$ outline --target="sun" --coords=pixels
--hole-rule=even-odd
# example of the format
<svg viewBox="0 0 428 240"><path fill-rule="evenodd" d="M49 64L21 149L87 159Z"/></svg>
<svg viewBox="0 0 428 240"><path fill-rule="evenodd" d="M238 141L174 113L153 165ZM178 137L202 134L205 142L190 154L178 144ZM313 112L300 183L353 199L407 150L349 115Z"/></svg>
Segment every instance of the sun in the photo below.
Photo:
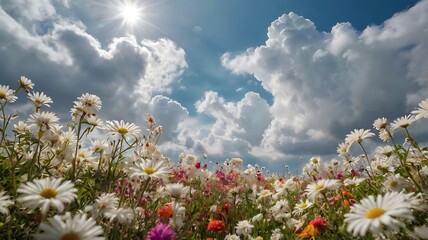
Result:
<svg viewBox="0 0 428 240"><path fill-rule="evenodd" d="M123 3L119 8L119 15L122 20L124 24L129 25L134 25L141 19L142 13L142 8L132 3Z"/></svg>

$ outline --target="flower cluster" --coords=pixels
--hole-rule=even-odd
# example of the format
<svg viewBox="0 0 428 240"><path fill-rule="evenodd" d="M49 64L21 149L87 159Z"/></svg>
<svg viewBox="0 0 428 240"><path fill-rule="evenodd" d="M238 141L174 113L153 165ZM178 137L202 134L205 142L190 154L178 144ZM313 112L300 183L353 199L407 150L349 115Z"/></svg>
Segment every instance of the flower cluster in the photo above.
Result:
<svg viewBox="0 0 428 240"><path fill-rule="evenodd" d="M54 103L44 92L33 92L34 85L30 79L21 76L16 89L0 84L0 174L7 176L0 181L0 235L13 239L164 239L332 239L428 239L428 147L420 145L411 133L413 124L428 118L428 99L421 102L416 110L391 122L384 118L375 119L373 127L379 134L381 145L374 149L376 132L370 129L354 129L337 148L338 157L329 161L313 156L303 168L303 174L299 176L288 174L270 173L257 165L245 164L242 158L234 158L210 167L208 156L199 157L188 153L182 153L176 162L163 155L157 144L163 129L150 114L146 118L147 130L125 120L103 120L96 117L102 106L101 98L88 92L77 98L70 110L71 119L67 125L54 113L44 110ZM35 108L26 119L14 112L13 107L20 94L25 94Z"/></svg>

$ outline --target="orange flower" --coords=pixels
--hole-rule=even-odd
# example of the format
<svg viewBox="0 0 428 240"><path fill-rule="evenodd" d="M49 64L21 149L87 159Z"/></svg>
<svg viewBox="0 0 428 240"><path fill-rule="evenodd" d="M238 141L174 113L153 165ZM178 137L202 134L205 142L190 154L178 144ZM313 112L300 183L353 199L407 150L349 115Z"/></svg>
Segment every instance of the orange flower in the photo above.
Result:
<svg viewBox="0 0 428 240"><path fill-rule="evenodd" d="M210 220L209 224L208 222L207 230L209 231L213 231L217 233L220 233L224 231L225 230L225 226L223 222L224 221L218 220Z"/></svg>
<svg viewBox="0 0 428 240"><path fill-rule="evenodd" d="M350 205L349 201L347 200L343 200L343 206L344 208L348 208Z"/></svg>
<svg viewBox="0 0 428 240"><path fill-rule="evenodd" d="M318 229L312 224L307 225L306 227L299 235L300 238L307 238L312 237L316 235L319 235L320 233Z"/></svg>
<svg viewBox="0 0 428 240"><path fill-rule="evenodd" d="M353 199L353 196L350 192L346 191L343 191L343 195L346 197L351 199L352 197Z"/></svg>
<svg viewBox="0 0 428 240"><path fill-rule="evenodd" d="M172 205L168 204L167 205L158 210L158 212L157 212L160 218L165 218L167 219L173 215L173 211L171 206Z"/></svg>

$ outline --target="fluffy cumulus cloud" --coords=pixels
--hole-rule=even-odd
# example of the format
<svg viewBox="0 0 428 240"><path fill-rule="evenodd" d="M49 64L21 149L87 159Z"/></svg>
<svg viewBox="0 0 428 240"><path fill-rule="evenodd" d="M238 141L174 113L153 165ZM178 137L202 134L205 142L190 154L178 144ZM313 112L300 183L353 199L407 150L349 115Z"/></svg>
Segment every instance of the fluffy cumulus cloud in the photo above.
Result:
<svg viewBox="0 0 428 240"><path fill-rule="evenodd" d="M253 155L280 158L305 154L327 154L335 152L335 146L343 139L346 134L355 128L370 128L374 119L383 116L393 119L411 111L418 102L428 96L428 72L426 68L428 61L428 1L422 1L407 11L397 14L379 26L370 26L361 32L356 31L350 23L339 23L328 32L318 31L314 23L295 13L284 14L272 23L268 30L268 39L264 45L248 49L244 52L237 54L225 53L221 59L223 65L235 74L252 74L273 97L273 103L269 109L273 120L264 125L267 129L258 129L264 138L251 142ZM198 107L217 118L212 134L227 137L234 135L239 139L247 137L237 125L244 126L251 118L242 119L242 123L232 120L234 111L229 110L233 104L224 102L211 92Z"/></svg>
<svg viewBox="0 0 428 240"><path fill-rule="evenodd" d="M229 157L238 156L248 156L248 152L255 146L259 146L262 140L263 134L271 121L272 117L270 112L268 103L257 93L251 92L246 93L243 99L237 102L226 102L217 92L205 92L205 97L195 104L198 112L206 114L215 119L215 121L206 137L200 143L209 154L225 154Z"/></svg>
<svg viewBox="0 0 428 240"><path fill-rule="evenodd" d="M83 22L61 15L60 8L67 7L67 2L57 6L48 0L38 1L16 0L4 2L0 8L0 69L2 76L2 84L16 86L18 77L24 75L32 79L36 86L36 91L43 91L54 99L53 110L60 113L65 122L70 119L68 112L75 98L86 92L99 95L103 102L103 108L100 116L107 120L116 119L121 119L143 125L146 113L152 113L164 127L165 138L170 140L176 136L179 122L186 118L189 113L180 104L167 97L160 95L170 92L187 66L184 50L168 39L150 40L137 40L134 36L114 37L104 46L97 38L88 31Z"/></svg>

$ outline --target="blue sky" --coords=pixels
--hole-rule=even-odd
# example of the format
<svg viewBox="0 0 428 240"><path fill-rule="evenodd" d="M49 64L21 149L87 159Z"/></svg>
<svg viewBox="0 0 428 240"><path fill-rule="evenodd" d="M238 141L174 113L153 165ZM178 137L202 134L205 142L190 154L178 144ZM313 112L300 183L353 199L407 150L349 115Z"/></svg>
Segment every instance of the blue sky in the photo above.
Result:
<svg viewBox="0 0 428 240"><path fill-rule="evenodd" d="M212 162L240 156L248 163L262 165L274 171L282 171L285 164L296 170L303 164L297 160L318 156L327 161L334 157L337 146L353 128L370 128L376 117L385 117L392 120L407 113L428 96L428 54L428 1L356 1L327 0L323 1L195 0L131 1L3 0L0 4L0 83L14 86L19 76L24 75L36 82L36 91L42 91L53 98L52 110L59 113L62 120L67 123L72 102L83 93L90 92L101 97L104 105L100 115L104 120L123 120L144 126L144 114L151 113L165 129L160 148L174 160L181 151L201 156L206 152ZM140 19L133 24L123 22L119 6L129 3L141 9ZM28 104L15 105L25 114L31 109Z"/></svg>

